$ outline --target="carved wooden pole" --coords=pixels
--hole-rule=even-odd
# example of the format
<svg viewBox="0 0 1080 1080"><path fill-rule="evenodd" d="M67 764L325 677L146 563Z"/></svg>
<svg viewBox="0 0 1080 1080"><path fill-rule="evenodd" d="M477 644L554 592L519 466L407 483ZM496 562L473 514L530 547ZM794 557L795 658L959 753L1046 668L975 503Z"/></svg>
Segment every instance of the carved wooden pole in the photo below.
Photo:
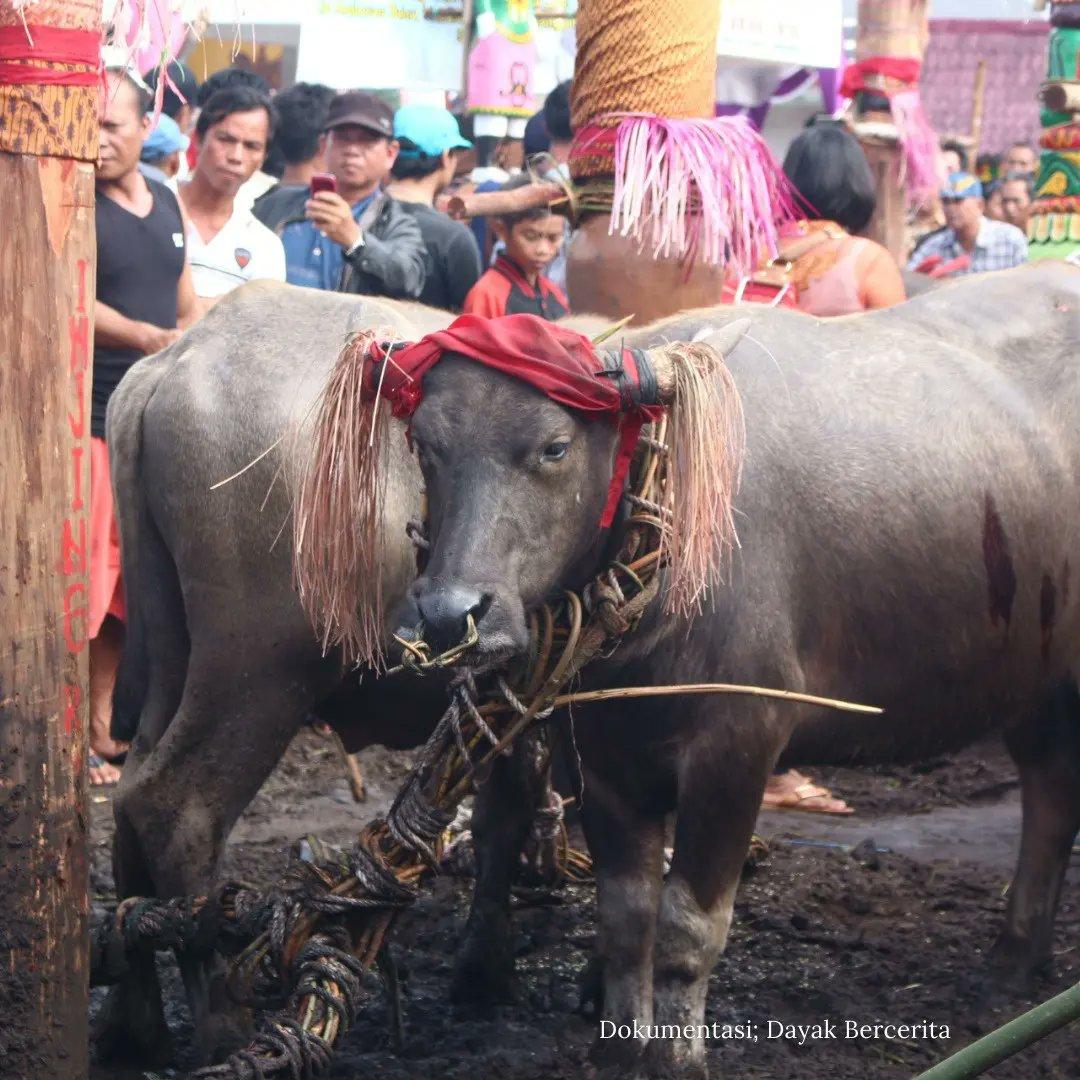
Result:
<svg viewBox="0 0 1080 1080"><path fill-rule="evenodd" d="M569 161L581 221L568 251L567 282L572 308L618 318L631 315L638 324L686 309L720 303L726 278L748 275L777 253L778 227L796 213L780 169L760 136L742 122L715 118L716 43L721 9L715 0L580 0L576 28L577 44L572 109L575 138Z"/></svg>
<svg viewBox="0 0 1080 1080"><path fill-rule="evenodd" d="M905 176L907 172L900 132L895 121L891 100L894 94L917 88L919 70L928 40L928 0L859 0L855 67L867 65L853 85L850 71L845 79L845 86L855 85L855 129L867 155L875 180L877 203L875 214L865 233L888 249L902 263L907 253L906 214L909 198Z"/></svg>
<svg viewBox="0 0 1080 1080"><path fill-rule="evenodd" d="M95 262L94 162L98 153L101 0L42 1L16 11L13 0L0 0L0 315L0 903L0 1075L37 1080L79 1080L87 1075L88 959L86 929L88 894L86 809L84 803L87 655L86 629L89 477L87 452Z"/></svg>

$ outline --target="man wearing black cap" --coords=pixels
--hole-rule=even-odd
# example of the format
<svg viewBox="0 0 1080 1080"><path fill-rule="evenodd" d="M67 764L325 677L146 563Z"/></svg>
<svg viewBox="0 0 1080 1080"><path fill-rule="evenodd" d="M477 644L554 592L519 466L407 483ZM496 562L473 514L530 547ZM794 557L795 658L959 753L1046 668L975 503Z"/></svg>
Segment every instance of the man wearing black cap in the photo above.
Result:
<svg viewBox="0 0 1080 1080"><path fill-rule="evenodd" d="M285 250L288 282L318 289L401 298L418 298L426 279L423 243L418 224L379 186L398 156L398 144L393 136L393 110L374 95L355 90L337 95L330 105L322 141L327 169L336 179L337 191L300 189L295 193L295 204L278 228Z"/></svg>

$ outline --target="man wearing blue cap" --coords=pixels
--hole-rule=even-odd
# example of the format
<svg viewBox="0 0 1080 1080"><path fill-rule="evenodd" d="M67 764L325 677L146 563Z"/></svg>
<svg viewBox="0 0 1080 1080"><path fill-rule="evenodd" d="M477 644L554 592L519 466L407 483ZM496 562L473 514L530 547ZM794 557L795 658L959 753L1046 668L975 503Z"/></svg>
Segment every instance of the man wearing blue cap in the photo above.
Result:
<svg viewBox="0 0 1080 1080"><path fill-rule="evenodd" d="M947 228L930 235L915 251L907 268L942 276L942 270L950 274L976 273L1006 269L1021 265L1029 259L1027 239L1021 230L1007 223L988 219L984 214L983 185L973 176L965 171L951 174L941 194Z"/></svg>
<svg viewBox="0 0 1080 1080"><path fill-rule="evenodd" d="M189 147L189 137L183 134L175 120L163 113L159 117L156 125L144 142L141 152L139 170L146 176L168 186L175 194L177 190L177 178L181 170L182 156Z"/></svg>
<svg viewBox="0 0 1080 1080"><path fill-rule="evenodd" d="M461 136L456 120L446 109L431 106L407 105L398 109L394 118L394 135L401 148L391 170L393 179L387 190L419 226L424 243L427 273L420 301L431 306L454 311L460 310L468 293L481 274L480 254L472 231L462 222L454 221L433 209L434 198L454 179L457 155L472 144Z"/></svg>

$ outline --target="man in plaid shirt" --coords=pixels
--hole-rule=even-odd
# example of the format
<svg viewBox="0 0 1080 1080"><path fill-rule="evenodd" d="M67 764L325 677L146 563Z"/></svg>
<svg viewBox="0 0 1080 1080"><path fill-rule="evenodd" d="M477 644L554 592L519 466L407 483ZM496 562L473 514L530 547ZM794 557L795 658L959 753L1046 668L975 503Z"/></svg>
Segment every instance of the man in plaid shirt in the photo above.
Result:
<svg viewBox="0 0 1080 1080"><path fill-rule="evenodd" d="M908 264L909 269L940 276L1008 269L1025 263L1028 258L1028 242L1022 231L1015 226L984 217L983 186L973 175L962 172L952 174L942 191L941 196L947 227L929 236L917 247Z"/></svg>

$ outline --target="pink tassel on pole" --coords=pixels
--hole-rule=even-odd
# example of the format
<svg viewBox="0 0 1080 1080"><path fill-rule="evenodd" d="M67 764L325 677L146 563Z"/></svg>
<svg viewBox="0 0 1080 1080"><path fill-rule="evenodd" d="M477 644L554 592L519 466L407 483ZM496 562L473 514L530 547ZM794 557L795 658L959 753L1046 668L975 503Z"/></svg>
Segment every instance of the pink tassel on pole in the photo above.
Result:
<svg viewBox="0 0 1080 1080"><path fill-rule="evenodd" d="M750 275L764 259L774 257L778 249L778 227L799 217L790 185L761 135L742 117L674 120L651 115L628 114L620 121L615 138L614 189L610 231L634 238L644 247L651 247L653 257L698 258L711 265L730 266L738 275Z"/></svg>
<svg viewBox="0 0 1080 1080"><path fill-rule="evenodd" d="M940 187L937 169L938 139L923 109L920 95L917 89L894 93L891 97L892 114L903 151L909 204L919 207L931 200Z"/></svg>

